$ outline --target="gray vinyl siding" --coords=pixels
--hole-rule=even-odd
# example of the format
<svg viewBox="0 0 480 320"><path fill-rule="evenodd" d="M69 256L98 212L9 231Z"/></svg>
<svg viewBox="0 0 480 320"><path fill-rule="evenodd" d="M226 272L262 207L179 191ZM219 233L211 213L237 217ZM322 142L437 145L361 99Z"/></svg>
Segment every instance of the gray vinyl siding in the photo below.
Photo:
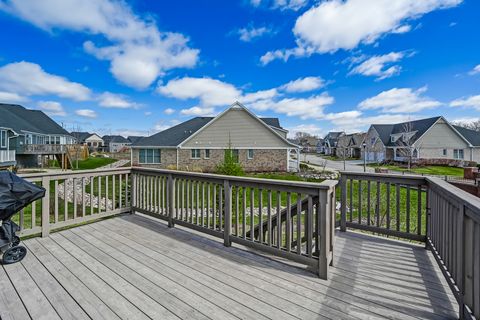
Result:
<svg viewBox="0 0 480 320"><path fill-rule="evenodd" d="M442 120L440 120L427 131L415 144L415 146L419 151L421 158L453 158L453 149L464 149L464 160L470 160L470 153L468 144L446 123ZM443 156L443 149L447 149L447 155Z"/></svg>
<svg viewBox="0 0 480 320"><path fill-rule="evenodd" d="M291 148L291 146L287 143L277 134L262 124L261 122L254 118L244 110L240 109L230 109L218 119L197 134L191 139L181 146L185 148L227 148L230 141L233 148Z"/></svg>

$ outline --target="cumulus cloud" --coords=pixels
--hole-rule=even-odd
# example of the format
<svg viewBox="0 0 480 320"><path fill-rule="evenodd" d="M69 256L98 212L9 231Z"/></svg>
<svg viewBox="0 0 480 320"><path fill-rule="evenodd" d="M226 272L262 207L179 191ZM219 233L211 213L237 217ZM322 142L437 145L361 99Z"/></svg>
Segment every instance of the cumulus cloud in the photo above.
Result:
<svg viewBox="0 0 480 320"><path fill-rule="evenodd" d="M19 96L48 95L55 95L64 98L69 98L78 101L82 101L90 99L91 93L90 89L79 83L72 82L65 78L60 76L48 73L41 68L38 64L22 61L5 65L0 68L0 90L4 90L5 92Z"/></svg>
<svg viewBox="0 0 480 320"><path fill-rule="evenodd" d="M190 48L188 44L189 39L180 33L160 31L151 17L141 17L133 12L126 2L114 0L47 0L43 1L31 0L11 0L0 3L0 9L31 23L39 28L49 31L57 29L64 29L91 35L98 39L99 34L102 38L96 44L91 40L84 42L84 50L100 59L110 60L110 70L114 77L124 84L136 88L146 88L160 76L169 70L176 68L187 68L195 66L198 60L199 50Z"/></svg>
<svg viewBox="0 0 480 320"><path fill-rule="evenodd" d="M6 92L0 91L0 101L3 103L18 103L28 101L28 99L16 93Z"/></svg>
<svg viewBox="0 0 480 320"><path fill-rule="evenodd" d="M393 1L375 0L333 0L331 1L323 1L306 11L297 19L293 30L299 50L287 49L272 51L263 56L263 63L279 59L286 61L291 56L301 57L316 53L333 53L340 49L347 50L353 49L362 44L372 44L382 36L392 33L405 33L412 29L406 22L414 20L430 12L441 9L449 8L459 5L464 0L397 0Z"/></svg>
<svg viewBox="0 0 480 320"><path fill-rule="evenodd" d="M231 104L240 97L241 93L236 87L231 84L207 77L201 78L184 77L179 79L170 80L166 85L160 86L157 89L158 92L165 96L183 100L190 99L199 99L202 105L208 107Z"/></svg>
<svg viewBox="0 0 480 320"><path fill-rule="evenodd" d="M76 114L82 117L91 118L95 118L97 117L97 113L93 110L89 109L79 109L75 111L75 115Z"/></svg>
<svg viewBox="0 0 480 320"><path fill-rule="evenodd" d="M51 101L42 101L38 102L38 107L47 114L51 116L66 116L66 113L63 107L59 102Z"/></svg>
<svg viewBox="0 0 480 320"><path fill-rule="evenodd" d="M373 97L366 99L359 104L359 108L362 110L375 110L379 109L386 113L401 113L418 112L427 109L431 109L443 105L439 101L423 96L427 89L425 86L417 90L414 90L410 88L395 88L385 91Z"/></svg>
<svg viewBox="0 0 480 320"><path fill-rule="evenodd" d="M288 128L290 137L294 137L296 133L300 132L304 132L308 133L312 135L320 136L324 136L325 134L324 129L321 127L317 125L313 124L301 124L296 126Z"/></svg>
<svg viewBox="0 0 480 320"><path fill-rule="evenodd" d="M392 65L393 63L398 62L404 58L412 56L415 53L397 52L390 52L389 54L373 56L365 60L356 66L351 70L349 74L358 74L366 76L373 76L377 77L377 80L382 80L399 74L401 70L401 66L397 65Z"/></svg>
<svg viewBox="0 0 480 320"><path fill-rule="evenodd" d="M216 115L215 108L211 107L206 107L194 106L194 107L183 109L179 112L183 115L188 116L212 116Z"/></svg>
<svg viewBox="0 0 480 320"><path fill-rule="evenodd" d="M116 94L109 92L103 92L98 98L100 107L101 106L107 108L117 108L121 109L138 108L139 106L137 103L129 101L127 97L125 95L121 94Z"/></svg>
<svg viewBox="0 0 480 320"><path fill-rule="evenodd" d="M449 106L456 107L463 107L472 108L480 111L480 95L473 95L475 96L471 96L464 98L457 99L451 102Z"/></svg>
<svg viewBox="0 0 480 320"><path fill-rule="evenodd" d="M315 77L311 76L309 77L299 78L290 82L280 87L287 92L305 92L315 90L321 88L325 85L325 81L320 77Z"/></svg>
<svg viewBox="0 0 480 320"><path fill-rule="evenodd" d="M480 74L480 64L478 65L477 65L468 73L471 75L475 75Z"/></svg>
<svg viewBox="0 0 480 320"><path fill-rule="evenodd" d="M247 26L248 27L241 28L236 31L236 34L238 34L240 40L246 42L250 42L255 39L259 38L266 35L273 34L274 32L272 28L264 26L260 27L255 27L252 23Z"/></svg>
<svg viewBox="0 0 480 320"><path fill-rule="evenodd" d="M334 114L327 114L325 119L330 121L334 126L334 130L339 131L344 131L350 133L367 130L371 124L386 124L399 123L407 121L412 120L412 116L405 114L381 114L373 116L364 116L363 113L357 110L353 110Z"/></svg>
<svg viewBox="0 0 480 320"><path fill-rule="evenodd" d="M169 108L168 108L164 110L164 113L168 115L172 115L171 114L175 113L175 109Z"/></svg>

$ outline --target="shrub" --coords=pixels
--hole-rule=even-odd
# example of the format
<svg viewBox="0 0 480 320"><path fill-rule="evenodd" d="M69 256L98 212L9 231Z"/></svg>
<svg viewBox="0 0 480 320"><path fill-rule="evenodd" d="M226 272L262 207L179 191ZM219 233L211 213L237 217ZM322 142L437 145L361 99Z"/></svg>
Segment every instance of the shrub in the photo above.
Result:
<svg viewBox="0 0 480 320"><path fill-rule="evenodd" d="M229 146L229 148L225 150L223 162L216 166L216 173L226 175L239 176L243 176L245 173L238 161L238 157L235 154L233 149Z"/></svg>

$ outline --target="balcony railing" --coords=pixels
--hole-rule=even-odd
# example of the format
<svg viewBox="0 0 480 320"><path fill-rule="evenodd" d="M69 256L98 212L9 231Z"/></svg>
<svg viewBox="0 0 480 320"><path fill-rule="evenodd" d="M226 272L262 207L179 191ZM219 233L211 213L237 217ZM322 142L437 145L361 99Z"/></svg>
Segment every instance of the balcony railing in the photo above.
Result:
<svg viewBox="0 0 480 320"><path fill-rule="evenodd" d="M66 147L65 145L57 144L25 144L17 147L17 152L20 154L61 154L66 152Z"/></svg>
<svg viewBox="0 0 480 320"><path fill-rule="evenodd" d="M345 231L349 228L370 231L378 234L425 242L427 248L431 250L455 296L459 304L462 318L472 319L480 317L480 199L461 190L438 178L400 175L343 172L341 178L341 211L340 222L341 230Z"/></svg>
<svg viewBox="0 0 480 320"><path fill-rule="evenodd" d="M334 251L335 199L337 181L325 181L320 184L238 177L143 168L121 168L57 174L37 174L25 175L28 179L45 187L47 196L28 206L15 218L22 228L21 235L41 234L45 237L53 230L122 213L139 212L167 221L170 227L179 225L221 238L226 246L236 243L305 264L315 269L321 278L327 278ZM438 178L427 177L343 172L341 178L339 226L341 230L357 229L385 236L424 242L439 264L459 304L462 317L472 319L480 317L480 200Z"/></svg>
<svg viewBox="0 0 480 320"><path fill-rule="evenodd" d="M9 162L14 162L16 158L15 157L15 150L0 150L0 163Z"/></svg>

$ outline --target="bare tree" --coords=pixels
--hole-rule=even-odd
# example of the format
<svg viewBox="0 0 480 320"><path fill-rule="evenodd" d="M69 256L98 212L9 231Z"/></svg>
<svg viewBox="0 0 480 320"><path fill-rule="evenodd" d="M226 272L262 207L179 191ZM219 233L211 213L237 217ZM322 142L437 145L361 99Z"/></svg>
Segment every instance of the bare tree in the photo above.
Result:
<svg viewBox="0 0 480 320"><path fill-rule="evenodd" d="M411 169L411 165L413 156L415 151L414 144L415 140L412 138L416 135L413 129L413 125L411 122L407 122L402 125L402 130L394 135L395 140L396 150L395 148L396 155L400 155L402 157L407 159L408 169L409 170Z"/></svg>
<svg viewBox="0 0 480 320"><path fill-rule="evenodd" d="M470 122L458 121L453 122L452 124L462 127L472 130L479 131L480 133L480 119L475 121Z"/></svg>

